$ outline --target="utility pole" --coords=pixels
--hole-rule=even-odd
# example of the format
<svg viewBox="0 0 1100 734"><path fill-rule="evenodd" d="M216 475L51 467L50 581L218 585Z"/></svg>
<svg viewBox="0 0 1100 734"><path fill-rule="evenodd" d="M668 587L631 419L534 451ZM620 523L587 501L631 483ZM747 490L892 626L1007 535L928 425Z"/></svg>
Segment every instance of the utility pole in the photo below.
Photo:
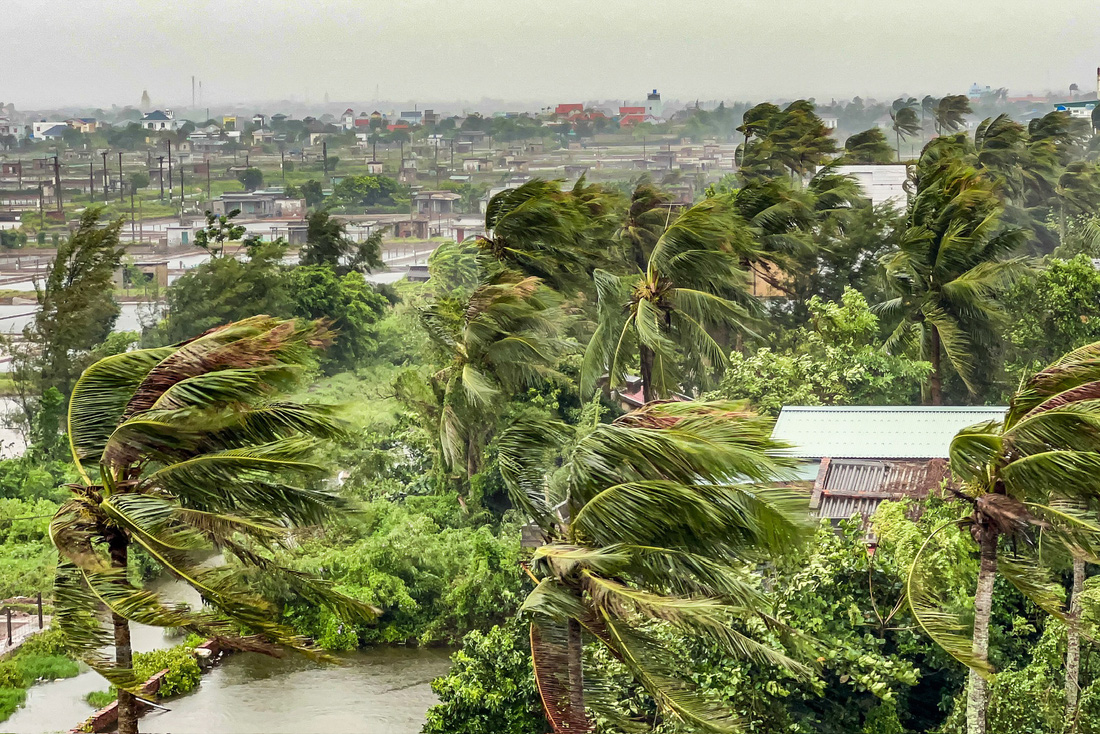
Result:
<svg viewBox="0 0 1100 734"><path fill-rule="evenodd" d="M185 189L184 174L185 168L181 163L180 168L181 199L180 197L180 223L183 223L185 200Z"/></svg>
<svg viewBox="0 0 1100 734"><path fill-rule="evenodd" d="M136 235L135 212L134 186L131 185L130 190L131 216L131 243L136 245Z"/></svg>
<svg viewBox="0 0 1100 734"><path fill-rule="evenodd" d="M57 206L57 210L63 221L64 219L63 198L61 184L59 156L55 154L54 159L54 172Z"/></svg>
<svg viewBox="0 0 1100 734"><path fill-rule="evenodd" d="M173 195L173 184L174 186L172 168L171 143L170 139L166 141L168 156L168 169L169 189L168 194L169 202L171 202Z"/></svg>
<svg viewBox="0 0 1100 734"><path fill-rule="evenodd" d="M89 202L94 204L94 160L90 159L89 162Z"/></svg>
<svg viewBox="0 0 1100 734"><path fill-rule="evenodd" d="M158 178L160 186L160 200L164 201L164 156L158 156Z"/></svg>
<svg viewBox="0 0 1100 734"><path fill-rule="evenodd" d="M109 180L107 164L107 157L108 153L107 149L104 149L101 154L103 163L103 199L105 204L108 200L108 180Z"/></svg>
<svg viewBox="0 0 1100 734"><path fill-rule="evenodd" d="M45 224L44 217L44 193L43 184L40 180L38 183L39 203L39 212L42 225L43 229Z"/></svg>
<svg viewBox="0 0 1100 734"><path fill-rule="evenodd" d="M323 169L323 178L327 179L327 141L322 140Z"/></svg>
<svg viewBox="0 0 1100 734"><path fill-rule="evenodd" d="M120 194L120 202L124 203L123 168L123 153L120 149L118 153L119 186Z"/></svg>
<svg viewBox="0 0 1100 734"><path fill-rule="evenodd" d="M208 200L207 205L213 210L212 202L211 175L210 167L211 168L210 160L204 156L206 165L207 189L207 194Z"/></svg>

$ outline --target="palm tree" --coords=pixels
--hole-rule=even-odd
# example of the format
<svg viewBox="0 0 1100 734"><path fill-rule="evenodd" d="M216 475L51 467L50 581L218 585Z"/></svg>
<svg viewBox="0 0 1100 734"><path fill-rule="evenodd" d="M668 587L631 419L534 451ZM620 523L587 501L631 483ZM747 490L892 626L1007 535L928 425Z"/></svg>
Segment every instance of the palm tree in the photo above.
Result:
<svg viewBox="0 0 1100 734"><path fill-rule="evenodd" d="M973 113L968 97L964 95L949 95L940 99L936 105L934 113L934 122L936 133L940 135L951 132L957 132L965 126L965 115Z"/></svg>
<svg viewBox="0 0 1100 734"><path fill-rule="evenodd" d="M284 544L295 525L319 523L340 505L338 499L309 485L329 472L310 460L321 441L341 433L330 408L276 400L279 391L293 384L315 349L331 338L323 325L257 317L218 328L181 345L123 353L97 361L76 381L70 402L66 430L79 481L66 485L73 497L60 507L50 525L50 535L61 556L56 579L55 621L86 661L119 687L119 732L136 733L137 719L129 623L185 628L251 649L266 649L260 639L240 640L237 630L243 627L269 641L308 651L306 642L277 620L275 612L231 566L203 567L202 560L216 550L235 556L241 563L280 577L310 601L328 605L343 616L371 617L370 608L334 593L326 584L278 565L267 552ZM210 610L193 612L164 602L155 592L132 587L126 573L132 547L140 548L167 573L196 589ZM113 662L98 651L114 644Z"/></svg>
<svg viewBox="0 0 1100 734"><path fill-rule="evenodd" d="M624 220L615 237L624 247L623 259L635 265L640 269L644 269L655 244L673 216L670 197L651 183L648 177L643 177L636 186L631 196Z"/></svg>
<svg viewBox="0 0 1100 734"><path fill-rule="evenodd" d="M898 295L880 306L882 313L899 321L886 346L892 350L915 347L932 366L928 386L928 397L932 405L942 405L943 355L948 359L970 391L975 391L975 350L990 342L1002 312L997 296L1027 268L1024 258L1005 258L1022 244L1022 230L1001 226L1002 206L992 182L953 154L939 155L940 149L933 146L922 156L913 181L914 192L909 201L899 237L898 250L884 257L883 263L889 283Z"/></svg>
<svg viewBox="0 0 1100 734"><path fill-rule="evenodd" d="M446 466L453 471L461 469L469 479L480 470L482 450L495 429L495 418L501 411L506 400L520 390L539 385L548 380L565 379L552 368L558 359L575 350L575 345L562 337L563 317L560 297L535 278L522 276L512 271L503 271L483 281L463 303L457 305L449 299L438 299L421 311L421 320L432 341L448 362L432 379L439 408L436 415L441 452Z"/></svg>
<svg viewBox="0 0 1100 734"><path fill-rule="evenodd" d="M712 370L726 362L724 349L707 330L718 326L741 330L748 315L747 276L741 262L756 258L756 246L748 227L738 214L731 194L705 200L682 213L657 240L642 274L621 276L600 269L593 274L598 298L597 328L585 352L581 377L581 394L590 395L602 373L607 372L612 389L624 385L628 369L636 355L645 401L670 397L679 387L684 374L703 384Z"/></svg>
<svg viewBox="0 0 1100 734"><path fill-rule="evenodd" d="M926 95L921 101L921 118L922 136L926 130L926 119L930 118L934 120L936 107L939 101L930 95Z"/></svg>
<svg viewBox="0 0 1100 734"><path fill-rule="evenodd" d="M867 130L855 133L846 139L844 145L844 154L841 160L846 164L878 164L889 163L894 157L894 151L890 147L885 136L880 128L872 127Z"/></svg>
<svg viewBox="0 0 1100 734"><path fill-rule="evenodd" d="M732 623L754 617L774 626L765 597L751 580L751 565L796 548L805 530L805 500L791 490L761 488L790 466L770 439L770 422L748 411L744 403L652 403L609 424L586 424L565 458L559 484L545 482L546 469L530 457L545 454L547 426L514 426L501 438L501 462L512 497L541 526L545 544L535 552L530 572L537 585L522 607L531 617L532 656L538 690L553 731L563 734L593 730L586 708L616 720L614 690L600 681L600 670L585 670L581 658L583 634L605 648L654 699L660 720L639 723L653 725L669 718L712 729L729 726L729 711L702 700L675 668L670 650L651 633L654 620L685 634L699 636L732 655L779 666L797 674L806 670L783 654L739 632Z"/></svg>
<svg viewBox="0 0 1100 734"><path fill-rule="evenodd" d="M921 132L922 126L916 112L916 106L917 102L915 98L910 98L906 100L896 100L890 113L892 123L891 127L896 136L898 161L900 162L901 156L900 146L903 138L907 140Z"/></svg>
<svg viewBox="0 0 1100 734"><path fill-rule="evenodd" d="M587 248L583 246L585 237L585 217L572 198L561 190L560 182L534 179L516 188L506 190L492 197L487 205L485 219L486 236L477 238L479 247L504 265L557 286L584 273L588 265Z"/></svg>
<svg viewBox="0 0 1100 734"><path fill-rule="evenodd" d="M928 542L914 560L907 585L908 599L916 620L939 645L971 669L967 707L968 734L985 734L988 703L989 631L994 580L998 572L1042 609L1063 617L1062 590L1034 560L1015 553L1015 547L1034 545L1033 533L1042 530L1043 540L1071 550L1076 559L1096 557L1100 528L1095 515L1085 510L1100 498L1100 420L1095 399L1100 378L1100 342L1073 351L1032 377L1014 396L1003 423L986 422L963 430L953 439L949 455L953 478L963 484L958 494L972 509L961 525L968 527L981 552L975 596L973 634L968 637L959 621L939 608L926 587L930 575L921 563ZM1075 705L1078 651L1069 649L1067 659L1067 706ZM1079 609L1080 577L1084 564L1075 562L1073 607ZM1071 615L1070 626L1074 630L1078 621Z"/></svg>

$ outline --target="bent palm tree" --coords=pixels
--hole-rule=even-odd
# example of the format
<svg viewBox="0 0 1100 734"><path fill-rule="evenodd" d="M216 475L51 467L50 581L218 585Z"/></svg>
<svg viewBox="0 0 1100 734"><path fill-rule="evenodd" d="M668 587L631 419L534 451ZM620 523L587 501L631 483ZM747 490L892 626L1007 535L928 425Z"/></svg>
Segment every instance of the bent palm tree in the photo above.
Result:
<svg viewBox="0 0 1100 734"><path fill-rule="evenodd" d="M930 404L942 405L943 358L945 354L969 389L974 391L975 348L989 342L1002 309L996 297L1027 268L1025 258L1005 258L1022 244L1022 230L1000 226L1003 207L995 193L993 183L949 152L938 158L936 147L931 147L917 166L914 195L910 198L900 234L898 250L886 256L883 262L889 282L898 296L879 307L885 315L900 320L887 342L887 348L917 347L922 357L933 364L928 383Z"/></svg>
<svg viewBox="0 0 1100 734"><path fill-rule="evenodd" d="M563 316L560 297L534 277L522 277L511 271L504 271L476 288L460 307L453 301L438 299L422 311L421 320L430 338L450 362L432 378L440 408L438 432L443 459L450 469L462 468L470 478L479 470L482 450L494 427L493 416L499 414L505 399L520 390L562 377L552 369L557 360L574 349L575 345L562 337Z"/></svg>
<svg viewBox="0 0 1100 734"><path fill-rule="evenodd" d="M917 102L914 97L907 100L896 100L890 113L892 129L895 133L897 144L897 154L899 163L901 158L901 142L921 133L922 125L916 111Z"/></svg>
<svg viewBox="0 0 1100 734"><path fill-rule="evenodd" d="M950 451L952 475L964 485L959 495L973 508L963 523L968 526L981 554L975 595L973 633L969 637L960 621L940 610L926 588L930 575L921 565L922 550L914 560L908 584L908 598L916 620L939 645L971 669L967 708L969 734L985 734L988 703L989 631L994 578L999 573L1036 604L1051 613L1064 617L1061 586L1054 583L1043 568L999 543L1002 538L1014 539L1011 547L1033 545L1035 531L1041 530L1044 539L1070 550L1076 558L1095 558L1100 542L1100 524L1089 510L1100 496L1100 345L1096 342L1068 354L1030 379L1013 397L1003 423L988 422L961 431L952 442Z"/></svg>
<svg viewBox="0 0 1100 734"><path fill-rule="evenodd" d="M965 115L973 113L968 98L964 95L948 95L937 101L934 113L934 126L938 135L957 132L965 126Z"/></svg>
<svg viewBox="0 0 1100 734"><path fill-rule="evenodd" d="M724 349L707 330L716 327L743 329L748 314L747 277L741 261L755 259L756 247L748 227L738 214L730 195L711 198L687 210L666 229L654 246L643 274L620 277L602 269L594 272L598 300L597 328L584 354L581 386L582 394L590 395L602 373L608 372L612 389L625 384L628 368L637 356L645 401L669 397L677 390L685 373L704 384L713 368L726 363Z"/></svg>
<svg viewBox="0 0 1100 734"><path fill-rule="evenodd" d="M308 651L307 642L276 621L274 610L227 566L206 568L200 562L213 551L223 551L264 572L278 575L312 603L326 604L344 616L370 617L370 608L333 592L325 583L278 566L267 552L283 544L294 525L319 523L339 505L338 499L307 484L327 474L327 469L309 460L320 441L339 433L330 408L276 401L277 391L292 384L315 348L329 341L323 326L257 317L216 329L181 345L118 354L96 362L76 381L69 406L67 433L80 481L67 486L73 497L60 507L50 526L50 535L61 556L56 579L55 621L86 661L119 686L119 732L129 734L137 731L131 647L129 622L183 628L233 641L241 628L277 643ZM198 590L210 610L193 612L164 602L156 593L133 587L126 577L131 546L141 548L162 570ZM113 662L98 652L112 643L116 652ZM236 642L261 649L260 641Z"/></svg>
<svg viewBox="0 0 1100 734"><path fill-rule="evenodd" d="M751 565L796 547L805 529L805 498L792 490L763 488L757 484L775 479L789 464L769 437L771 422L748 411L743 403L652 403L609 424L589 426L567 455L560 495L564 517L550 510L544 472L527 459L545 449L546 427L514 426L501 438L501 463L513 498L542 526L546 542L535 554L531 570L538 584L522 606L531 618L532 653L538 690L555 733L592 731L586 707L615 719L613 691L599 682L599 671L584 671L581 656L582 633L603 646L655 700L660 716L718 730L731 726L730 713L703 699L680 676L669 650L652 634L652 622L658 620L685 634L700 636L732 655L804 673L804 668L781 653L737 631L730 623L752 617L771 625L766 598L751 578Z"/></svg>

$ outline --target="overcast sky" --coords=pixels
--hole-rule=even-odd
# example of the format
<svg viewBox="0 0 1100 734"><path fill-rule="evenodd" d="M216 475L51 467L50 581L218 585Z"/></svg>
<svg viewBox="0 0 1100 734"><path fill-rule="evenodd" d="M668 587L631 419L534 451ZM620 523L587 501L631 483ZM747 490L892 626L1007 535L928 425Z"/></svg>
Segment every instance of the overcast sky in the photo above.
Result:
<svg viewBox="0 0 1100 734"><path fill-rule="evenodd" d="M573 0L54 0L0 0L4 61L0 76L0 100L27 109L66 105L137 105L144 88L160 106L189 105L192 74L203 80L206 104L287 99L369 101L374 99L420 101L502 99L545 104L596 99L635 99L657 87L666 99L758 100L762 98L879 96L959 93L975 82L1020 93L1080 85L1083 91L1093 91L1100 58L1100 2L1093 0Z"/></svg>

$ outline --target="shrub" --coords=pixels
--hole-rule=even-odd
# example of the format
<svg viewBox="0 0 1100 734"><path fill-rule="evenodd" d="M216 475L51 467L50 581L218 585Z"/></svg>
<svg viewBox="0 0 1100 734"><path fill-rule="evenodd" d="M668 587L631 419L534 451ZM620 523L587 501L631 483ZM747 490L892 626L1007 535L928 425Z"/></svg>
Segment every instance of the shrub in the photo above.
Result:
<svg viewBox="0 0 1100 734"><path fill-rule="evenodd" d="M113 686L108 690L94 691L90 692L85 695L85 701L97 710L103 708L117 699L117 691Z"/></svg>
<svg viewBox="0 0 1100 734"><path fill-rule="evenodd" d="M76 662L66 657L58 655L41 656L35 655L20 655L17 664L27 686L31 685L37 680L53 680L74 677L79 674L79 667Z"/></svg>
<svg viewBox="0 0 1100 734"><path fill-rule="evenodd" d="M157 697L165 698L188 692L197 686L201 678L201 670L190 648L185 645L180 645L171 648L146 652L138 652L134 654L134 670L138 677L144 680L167 668L169 672L162 681Z"/></svg>
<svg viewBox="0 0 1100 734"><path fill-rule="evenodd" d="M0 722L4 721L12 715L25 701L26 693L22 688L10 688L0 687Z"/></svg>

